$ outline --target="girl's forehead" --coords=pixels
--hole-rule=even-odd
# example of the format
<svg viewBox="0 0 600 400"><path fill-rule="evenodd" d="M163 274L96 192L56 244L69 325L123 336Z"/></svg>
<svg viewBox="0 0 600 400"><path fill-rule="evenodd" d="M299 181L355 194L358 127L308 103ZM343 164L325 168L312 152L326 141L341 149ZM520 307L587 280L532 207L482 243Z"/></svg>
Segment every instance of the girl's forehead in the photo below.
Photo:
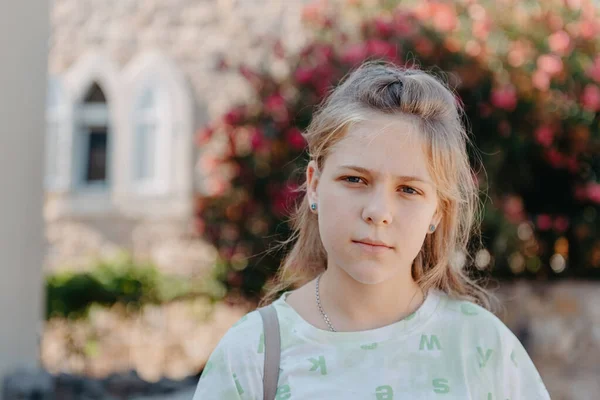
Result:
<svg viewBox="0 0 600 400"><path fill-rule="evenodd" d="M348 128L343 138L331 148L328 158L331 166L356 165L384 173L397 174L418 173L426 177L428 162L422 137L414 121L407 118L385 118L381 117L360 122Z"/></svg>

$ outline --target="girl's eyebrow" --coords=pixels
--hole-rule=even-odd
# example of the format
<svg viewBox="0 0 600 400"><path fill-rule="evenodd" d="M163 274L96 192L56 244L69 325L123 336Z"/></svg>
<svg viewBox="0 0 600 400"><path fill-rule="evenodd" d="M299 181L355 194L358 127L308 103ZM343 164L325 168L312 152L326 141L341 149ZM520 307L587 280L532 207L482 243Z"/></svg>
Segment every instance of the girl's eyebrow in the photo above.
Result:
<svg viewBox="0 0 600 400"><path fill-rule="evenodd" d="M363 167L352 165L343 165L339 167L342 169L351 169L364 174L377 176L379 174L368 169ZM433 185L432 181L416 176L410 176L403 175L399 176L396 176L397 179L405 181L416 181L431 185Z"/></svg>

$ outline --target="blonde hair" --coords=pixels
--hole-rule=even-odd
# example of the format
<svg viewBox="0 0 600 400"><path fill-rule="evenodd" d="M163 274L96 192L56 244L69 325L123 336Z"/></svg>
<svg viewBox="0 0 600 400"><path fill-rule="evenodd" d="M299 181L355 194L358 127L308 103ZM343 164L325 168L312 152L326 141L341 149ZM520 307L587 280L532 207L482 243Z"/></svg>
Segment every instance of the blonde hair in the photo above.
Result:
<svg viewBox="0 0 600 400"><path fill-rule="evenodd" d="M435 232L427 236L412 266L412 276L423 291L436 288L455 298L471 301L488 309L494 308L495 299L479 282L469 276L465 269L472 263L473 244L481 247L479 227L482 209L476 175L470 165L466 146L471 143L461 119L464 112L452 91L434 75L416 68L402 68L388 63L366 62L346 76L321 104L303 135L307 141L310 158L322 169L332 146L341 140L350 125L371 118L375 115L408 116L416 120L418 130L424 137L429 161L429 171L436 184L442 218ZM294 245L283 260L273 282L269 283L260 305L270 304L283 290L297 287L313 279L326 268L327 256L320 237L317 216L310 211L307 196L303 195L290 218L294 233L281 246ZM306 181L299 189L306 194Z"/></svg>

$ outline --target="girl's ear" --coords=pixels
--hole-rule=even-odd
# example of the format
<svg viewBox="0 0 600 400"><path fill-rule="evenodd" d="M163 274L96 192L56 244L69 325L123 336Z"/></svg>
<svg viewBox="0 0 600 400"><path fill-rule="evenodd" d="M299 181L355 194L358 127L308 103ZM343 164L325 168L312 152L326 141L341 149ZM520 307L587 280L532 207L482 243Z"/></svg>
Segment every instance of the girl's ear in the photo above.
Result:
<svg viewBox="0 0 600 400"><path fill-rule="evenodd" d="M311 160L308 165L306 171L307 193L309 204L316 203L318 202L317 189L319 178L320 173L316 161Z"/></svg>
<svg viewBox="0 0 600 400"><path fill-rule="evenodd" d="M438 227L441 222L443 216L441 211L439 209L435 212L430 224L430 228L433 224L434 230L434 231L437 230ZM434 233L430 231L429 233Z"/></svg>

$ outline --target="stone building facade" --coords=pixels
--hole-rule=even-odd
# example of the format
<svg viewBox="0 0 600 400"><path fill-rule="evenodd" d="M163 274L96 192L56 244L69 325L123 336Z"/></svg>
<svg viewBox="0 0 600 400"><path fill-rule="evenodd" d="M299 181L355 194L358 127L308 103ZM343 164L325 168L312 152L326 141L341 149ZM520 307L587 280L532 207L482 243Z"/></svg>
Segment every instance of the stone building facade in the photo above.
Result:
<svg viewBox="0 0 600 400"><path fill-rule="evenodd" d="M218 149L196 149L193 135L200 126L222 113L234 102L247 98L249 92L243 79L237 75L219 71L217 65L222 58L233 64L243 62L254 67L262 63L282 74L287 73L286 66L272 58L269 38L278 37L290 51L298 50L310 35L301 24L302 7L308 0L54 0L51 9L51 34L50 41L45 213L46 217L48 246L46 269L53 270L67 266L79 268L92 258L126 248L138 256L151 259L167 271L185 274L201 274L211 266L212 248L192 237L191 219L194 197L206 192L202 170L197 166L198 152ZM558 284L532 285L528 284L504 285L502 295L507 302L506 322L527 345L555 399L592 399L600 389L600 314L590 305L591 298L598 298L599 285L565 282Z"/></svg>
<svg viewBox="0 0 600 400"><path fill-rule="evenodd" d="M194 197L206 192L202 170L196 165L199 151L218 151L217 146L198 149L193 138L197 129L249 94L245 81L237 75L217 70L220 60L257 66L261 62L286 74L285 66L271 59L269 39L280 38L285 47L293 51L301 46L306 37L300 20L303 0L144 0L54 0L51 9L51 25L47 122L46 196L45 211L47 223L48 253L45 269L82 268L96 256L107 256L121 249L130 250L138 257L151 259L164 269L179 273L200 273L210 266L213 255L210 247L191 237L193 230L190 226Z"/></svg>

